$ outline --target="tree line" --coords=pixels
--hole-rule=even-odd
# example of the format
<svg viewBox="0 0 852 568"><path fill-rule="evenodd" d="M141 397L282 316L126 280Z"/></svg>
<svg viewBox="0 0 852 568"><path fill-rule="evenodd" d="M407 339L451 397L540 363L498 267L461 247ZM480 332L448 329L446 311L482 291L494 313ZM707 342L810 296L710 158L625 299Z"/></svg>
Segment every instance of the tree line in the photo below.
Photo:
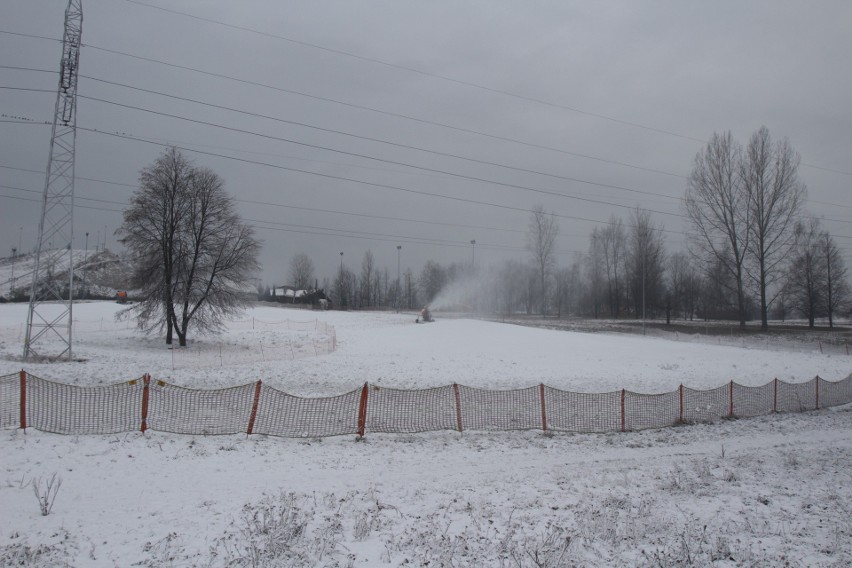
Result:
<svg viewBox="0 0 852 568"><path fill-rule="evenodd" d="M429 259L416 276L408 268L398 281L376 266L372 252L365 252L359 274L342 264L335 278L323 282L337 306L345 308L394 307L411 308L430 303L448 290L455 290L452 301L457 308L495 313L618 318L721 319L738 321L741 326L757 318L765 330L770 319L805 317L813 328L816 319L825 317L832 328L837 315L847 315L851 308L847 270L834 238L804 208L807 191L798 174L800 159L787 139L774 142L765 126L753 134L744 148L729 133L715 134L695 157L683 200L683 211L689 223L684 251L666 251L664 236L665 228L639 207L624 218L613 215L589 234L588 250L560 266L556 248L559 226L556 215L537 205L530 214L526 243L527 257L484 268L464 263L443 264ZM291 279L303 282L307 256L297 255L291 264ZM311 265L307 281L313 278Z"/></svg>
<svg viewBox="0 0 852 568"><path fill-rule="evenodd" d="M813 327L816 319L826 317L831 328L837 316L848 315L852 306L847 269L834 238L804 208L807 192L798 175L800 159L787 139L774 142L765 126L754 133L744 147L729 133L716 133L695 157L685 190L683 210L689 222L685 250L666 251L663 226L655 222L650 212L637 208L624 219L614 215L590 232L587 253L575 254L568 263L557 263L559 225L556 214L538 206L531 211L526 234L526 256L483 268L469 263L442 264L429 259L416 276L409 267L396 277L378 266L370 249L364 253L358 273L342 263L333 278L324 277L322 285L336 307L416 309L440 299L443 308L510 315L520 313L560 317L723 319L737 320L741 326L756 318L766 330L769 320L800 315ZM140 173L139 183L117 233L135 265L130 286L139 301L127 309L143 330L165 332L166 343L186 344L190 326L199 331L214 330L245 305L258 265L259 244L250 226L241 220L221 178L210 169L195 166L173 147ZM309 289L317 283L311 258L301 252L290 260L290 279L296 289Z"/></svg>

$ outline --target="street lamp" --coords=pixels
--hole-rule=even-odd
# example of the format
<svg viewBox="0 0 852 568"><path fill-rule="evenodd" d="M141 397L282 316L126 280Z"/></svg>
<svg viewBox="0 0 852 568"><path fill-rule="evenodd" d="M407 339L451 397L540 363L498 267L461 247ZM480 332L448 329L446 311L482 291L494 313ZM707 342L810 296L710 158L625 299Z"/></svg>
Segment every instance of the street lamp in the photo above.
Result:
<svg viewBox="0 0 852 568"><path fill-rule="evenodd" d="M398 262L397 289L397 296L396 301L397 309L397 313L399 313L400 298L401 294L400 285L400 263L401 245L397 245L398 257Z"/></svg>
<svg viewBox="0 0 852 568"><path fill-rule="evenodd" d="M470 241L470 243L472 246L472 265L470 266L474 267L475 263L475 247L476 241L475 239Z"/></svg>
<svg viewBox="0 0 852 568"><path fill-rule="evenodd" d="M84 264L85 264L87 260L88 250L88 242L89 232L85 232L85 245Z"/></svg>
<svg viewBox="0 0 852 568"><path fill-rule="evenodd" d="M340 270L342 274L343 268L343 258L344 252L340 252Z"/></svg>

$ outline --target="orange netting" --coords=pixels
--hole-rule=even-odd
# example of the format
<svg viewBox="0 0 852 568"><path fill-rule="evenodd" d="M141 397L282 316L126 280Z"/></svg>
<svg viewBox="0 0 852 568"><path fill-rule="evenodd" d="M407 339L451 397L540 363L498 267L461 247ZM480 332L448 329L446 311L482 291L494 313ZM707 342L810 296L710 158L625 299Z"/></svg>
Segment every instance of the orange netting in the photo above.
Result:
<svg viewBox="0 0 852 568"><path fill-rule="evenodd" d="M708 391L682 387L671 393L643 394L624 390L606 393L574 393L542 385L516 390L486 390L456 384L421 390L405 390L369 385L335 397L304 398L287 394L258 382L224 389L205 390L180 387L147 377L102 387L80 387L45 380L23 372L0 377L0 428L27 427L63 434L104 434L147 429L184 434L221 434L252 433L288 437L322 437L370 432L411 433L438 430L478 430L495 431L533 429L579 432L614 432L666 427L679 423L710 422L729 417L750 417L777 412L796 412L852 403L852 376L834 383L817 377L803 384L775 380L761 386L744 386L732 382Z"/></svg>
<svg viewBox="0 0 852 568"><path fill-rule="evenodd" d="M19 373L0 376L0 428L16 427L20 426L20 395L21 391Z"/></svg>

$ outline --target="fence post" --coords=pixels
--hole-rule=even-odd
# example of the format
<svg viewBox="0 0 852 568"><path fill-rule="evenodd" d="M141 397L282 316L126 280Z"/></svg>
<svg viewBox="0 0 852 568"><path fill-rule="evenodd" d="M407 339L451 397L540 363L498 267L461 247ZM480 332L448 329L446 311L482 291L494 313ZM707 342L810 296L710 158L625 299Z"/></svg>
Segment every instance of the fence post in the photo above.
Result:
<svg viewBox="0 0 852 568"><path fill-rule="evenodd" d="M733 418L734 416L734 402L733 393L734 383L732 379L730 382L729 391L730 405L729 418Z"/></svg>
<svg viewBox="0 0 852 568"><path fill-rule="evenodd" d="M540 385L540 402L541 406L542 426L542 430L546 432L547 430L547 419L545 401L545 387L542 382Z"/></svg>
<svg viewBox="0 0 852 568"><path fill-rule="evenodd" d="M258 409L260 393L261 393L262 381L258 380L256 383L252 409L247 430L247 435L252 435Z"/></svg>
<svg viewBox="0 0 852 568"><path fill-rule="evenodd" d="M142 411L141 422L141 432L144 433L147 429L147 422L149 405L150 387L150 375L146 373L143 377Z"/></svg>
<svg viewBox="0 0 852 568"><path fill-rule="evenodd" d="M777 391L778 381L777 376L774 380L774 384L773 403L773 413L777 413Z"/></svg>
<svg viewBox="0 0 852 568"><path fill-rule="evenodd" d="M621 431L624 432L626 431L626 426L625 403L625 398L626 390L622 388L621 395Z"/></svg>
<svg viewBox="0 0 852 568"><path fill-rule="evenodd" d="M26 371L22 369L19 374L20 382L20 428L25 431L27 427L26 404L27 379L27 375Z"/></svg>
<svg viewBox="0 0 852 568"><path fill-rule="evenodd" d="M679 423L683 423L683 386L684 385L680 384L679 389Z"/></svg>
<svg viewBox="0 0 852 568"><path fill-rule="evenodd" d="M463 431L462 417L461 410L459 389L458 384L454 382L453 387L455 400L456 404L457 426L459 432Z"/></svg>
<svg viewBox="0 0 852 568"><path fill-rule="evenodd" d="M368 383L365 382L362 391L359 404L359 410L357 430L357 435L359 438L363 438L365 434L368 393Z"/></svg>

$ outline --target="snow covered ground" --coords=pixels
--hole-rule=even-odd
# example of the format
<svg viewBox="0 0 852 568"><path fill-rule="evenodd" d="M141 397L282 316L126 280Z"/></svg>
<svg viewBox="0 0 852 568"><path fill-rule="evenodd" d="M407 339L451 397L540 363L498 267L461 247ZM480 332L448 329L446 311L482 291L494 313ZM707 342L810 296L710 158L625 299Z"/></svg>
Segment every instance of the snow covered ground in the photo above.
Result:
<svg viewBox="0 0 852 568"><path fill-rule="evenodd" d="M444 432L410 435L369 435L360 443L349 437L298 440L250 436L196 437L150 432L103 436L65 436L8 430L0 434L0 565L47 566L534 566L693 565L848 566L852 559L852 408L844 407L814 412L620 434L571 435L531 432ZM588 334L457 319L416 326L413 314L314 312L262 305L251 309L222 336L198 338L189 350L226 353L256 345L271 346L267 358L231 365L233 358L200 357L196 366L175 366L169 349L112 318L120 306L108 303L75 304L74 363L34 364L20 362L26 305L0 305L0 375L25 369L45 379L81 385L109 384L148 374L173 384L199 388L232 386L257 380L299 396L331 395L353 390L365 382L406 389L459 383L475 387L509 389L544 383L567 391L602 392L624 388L647 393L670 391L680 385L711 389L732 379L744 385L761 385L774 378L802 382L818 374L827 380L840 380L852 371L852 359L846 355L773 351L601 333ZM284 346L323 340L325 322L336 329L337 349L329 354L288 358ZM42 517L33 489L55 473L63 480L50 515Z"/></svg>

